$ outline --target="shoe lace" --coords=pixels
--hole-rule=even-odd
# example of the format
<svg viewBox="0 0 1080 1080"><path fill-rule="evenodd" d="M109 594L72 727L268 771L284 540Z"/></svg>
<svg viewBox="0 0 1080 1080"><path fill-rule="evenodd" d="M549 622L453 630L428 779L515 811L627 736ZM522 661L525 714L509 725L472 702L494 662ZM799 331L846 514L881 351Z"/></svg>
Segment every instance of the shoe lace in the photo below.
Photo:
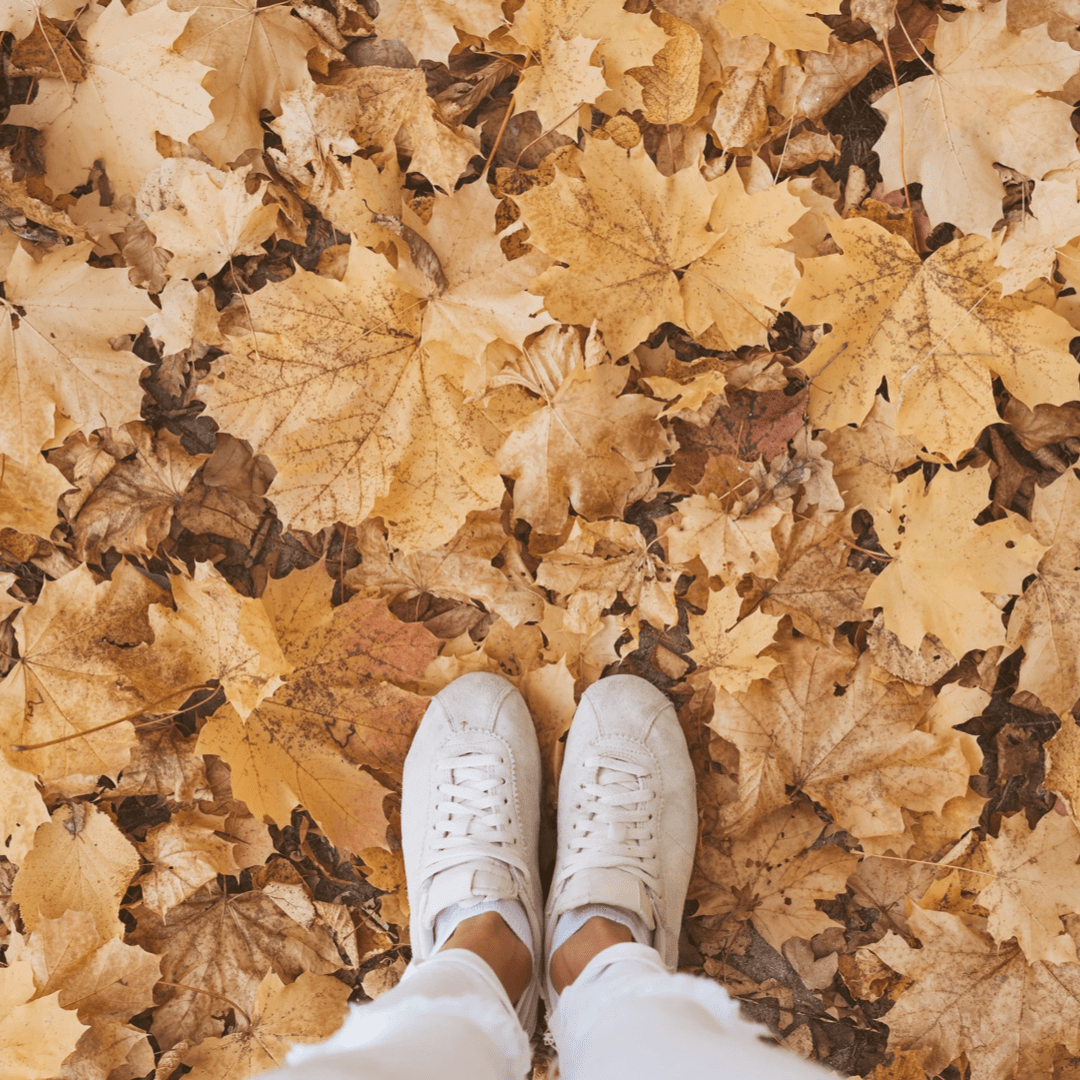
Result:
<svg viewBox="0 0 1080 1080"><path fill-rule="evenodd" d="M571 858L568 870L583 867L624 867L649 884L657 883L653 804L657 793L650 785L651 766L607 754L602 754L584 760L585 768L598 770L595 783L580 784L586 816L575 821L576 836L570 841Z"/></svg>
<svg viewBox="0 0 1080 1080"><path fill-rule="evenodd" d="M502 790L508 784L504 759L495 753L467 752L439 760L435 769L449 773L448 781L437 784L436 790L447 799L436 803L439 818L433 827L440 835L433 840L433 850L446 852L448 861L457 858L463 849L468 849L470 855L488 856L524 869L524 861L506 850L517 842L512 830L512 818L505 808L509 804Z"/></svg>

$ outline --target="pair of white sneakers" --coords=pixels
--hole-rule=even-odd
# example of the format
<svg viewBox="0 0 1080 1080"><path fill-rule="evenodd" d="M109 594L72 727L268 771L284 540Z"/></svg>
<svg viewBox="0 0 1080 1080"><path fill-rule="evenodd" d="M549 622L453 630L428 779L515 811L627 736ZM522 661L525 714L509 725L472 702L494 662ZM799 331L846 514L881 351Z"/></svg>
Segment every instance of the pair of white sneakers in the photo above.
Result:
<svg viewBox="0 0 1080 1080"><path fill-rule="evenodd" d="M681 921L693 863L698 824L694 773L683 733L669 699L645 680L631 675L613 675L592 685L582 697L567 738L559 785L557 857L545 908L538 866L541 781L540 755L535 728L524 700L509 681L492 673L462 675L433 698L418 729L405 762L401 813L403 850L411 909L410 930L413 956L421 961L435 953L437 916L486 902L519 901L528 920L534 976L515 1007L527 1035L535 1030L539 994L543 994L550 1016L556 997L548 973L559 919L596 904L627 913L637 941L646 935L669 971L676 971Z"/></svg>

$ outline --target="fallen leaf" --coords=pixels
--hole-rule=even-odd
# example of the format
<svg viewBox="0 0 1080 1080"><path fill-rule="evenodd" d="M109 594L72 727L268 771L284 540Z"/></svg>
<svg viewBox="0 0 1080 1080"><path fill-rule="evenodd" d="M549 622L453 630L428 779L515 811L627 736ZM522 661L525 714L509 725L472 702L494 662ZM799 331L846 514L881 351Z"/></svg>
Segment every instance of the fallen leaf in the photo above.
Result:
<svg viewBox="0 0 1080 1080"><path fill-rule="evenodd" d="M845 889L847 878L858 863L858 857L831 843L808 851L823 831L823 823L805 801L792 806L779 808L760 821L749 834L729 842L727 851L706 843L700 847L688 895L699 902L698 915L733 915L737 918L751 918L758 932L777 950L792 937L809 938L836 925L825 913L816 909L815 899L830 899Z"/></svg>
<svg viewBox="0 0 1080 1080"><path fill-rule="evenodd" d="M184 1064L191 1066L190 1075L199 1080L243 1080L271 1068L284 1065L288 1050L296 1043L311 1043L325 1040L340 1026L348 1011L347 1000L351 991L348 985L327 975L314 975L305 971L286 987L274 972L267 973L258 987L250 1023L246 1029L220 1037L209 1037L183 1055Z"/></svg>
<svg viewBox="0 0 1080 1080"><path fill-rule="evenodd" d="M170 911L167 922L144 907L135 909L137 928L128 935L130 941L161 956L162 979L173 985L160 985L161 1004L155 1009L152 1032L163 1049L183 1040L194 1043L223 1033L222 1015L231 1007L252 1016L260 983L270 970L292 979L305 972L317 977L338 969L341 962L328 930L318 925L306 929L287 915L268 895L255 891L236 895L196 895Z"/></svg>
<svg viewBox="0 0 1080 1080"><path fill-rule="evenodd" d="M623 515L630 492L639 485L641 476L664 457L669 447L667 435L654 421L660 410L659 404L639 394L620 395L630 370L604 361L589 368L583 364L579 346L576 362L554 393L545 393L546 404L517 423L496 458L500 472L515 479L514 515L527 520L539 533L559 535L568 517L568 501L578 514L590 519ZM539 340L546 345L558 339L561 333L552 328Z"/></svg>
<svg viewBox="0 0 1080 1080"><path fill-rule="evenodd" d="M1080 1047L1073 1030L1080 1015L1080 964L1029 963L1019 946L997 946L988 935L967 925L959 915L913 908L908 918L911 928L923 947L915 949L893 932L868 949L891 967L915 981L885 1015L897 1047L915 1052L926 1071L939 1071L965 1051L972 1064L972 1080L1005 1080L1019 1070L1029 1075L1044 1075L1049 1069L1054 1046L1063 1041L1076 1053Z"/></svg>
<svg viewBox="0 0 1080 1080"><path fill-rule="evenodd" d="M1031 514L1035 541L1047 548L1039 561L1037 577L1018 599L1009 618L1008 643L1011 648L1023 647L1024 654L1017 689L1035 693L1043 703L1056 712L1066 714L1079 696L1076 680L1080 675L1080 657L1070 627L1080 596L1080 548L1077 541L1075 519L1080 510L1080 480L1070 471L1048 487L1035 489Z"/></svg>
<svg viewBox="0 0 1080 1080"><path fill-rule="evenodd" d="M869 588L865 602L867 608L882 607L885 625L908 648L918 650L924 635L933 633L954 656L962 657L968 650L1006 644L1006 633L999 608L986 598L986 594L1020 594L1024 577L1033 572L1046 547L1013 516L978 526L973 521L987 503L987 474L978 468L956 473L942 468L927 487L920 472L912 475L893 487L890 511L875 513L875 529L890 563Z"/></svg>
<svg viewBox="0 0 1080 1080"><path fill-rule="evenodd" d="M60 77L41 80L33 103L13 106L8 122L35 127L43 132L47 183L55 192L66 192L84 183L95 161L102 160L116 193L136 194L146 174L160 163L155 131L183 141L211 120L210 96L201 86L204 68L170 48L186 27L187 17L162 2L129 15L122 4L109 4L87 31L83 54L87 67L87 81L72 83Z"/></svg>
<svg viewBox="0 0 1080 1080"><path fill-rule="evenodd" d="M768 678L777 661L760 655L772 642L777 629L778 620L759 611L752 612L740 620L739 613L742 603L732 584L717 593L710 593L707 611L703 616L690 615L690 637L695 642L693 658L697 666L690 680L699 683L707 680L718 690L745 691L754 680Z"/></svg>
<svg viewBox="0 0 1080 1080"><path fill-rule="evenodd" d="M620 358L644 340L662 321L682 322L684 306L675 272L707 253L716 241L706 230L710 200L708 186L697 170L686 170L665 178L647 157L641 144L625 152L612 141L589 140L581 157L582 180L560 171L551 185L535 188L517 197L523 220L530 229L530 242L567 266L550 268L538 277L530 289L543 295L547 312L563 322L591 325L595 319L613 356Z"/></svg>
<svg viewBox="0 0 1080 1080"><path fill-rule="evenodd" d="M142 856L151 863L151 872L140 879L143 903L164 918L168 911L182 902L219 874L236 875L240 869L233 861L231 843L217 834L224 831L225 817L180 810L168 821L149 830L141 849Z"/></svg>
<svg viewBox="0 0 1080 1080"><path fill-rule="evenodd" d="M1022 814L1003 819L998 837L988 836L982 843L995 876L979 894L979 904L991 911L986 928L997 942L1006 942L1014 936L1029 961L1076 962L1076 944L1063 927L1060 916L1071 914L1077 889L1080 885L1080 832L1069 818L1052 813L1045 815L1032 830Z"/></svg>
<svg viewBox="0 0 1080 1080"><path fill-rule="evenodd" d="M809 410L814 425L834 429L850 423L860 424L871 410L883 376L897 400L896 432L955 461L973 445L983 427L998 421L991 390L992 372L1021 400L1060 404L1075 397L1075 366L1066 350L1074 330L1051 311L1017 297L999 298L994 287L994 243L972 235L939 248L923 263L906 242L864 218L833 222L829 228L845 252L810 261L788 307L804 322L829 322L833 327L801 365L811 380Z"/></svg>
<svg viewBox="0 0 1080 1080"><path fill-rule="evenodd" d="M0 1080L25 1080L29 1076L55 1076L66 1057L73 1051L80 1036L86 1029L73 1012L60 1008L56 994L30 1001L34 989L30 964L25 961L15 963L9 962L8 966L0 970Z"/></svg>
<svg viewBox="0 0 1080 1080"><path fill-rule="evenodd" d="M924 76L885 93L873 104L889 120L884 133L875 145L887 189L894 190L906 183L924 183L922 200L933 223L949 221L967 233L988 232L1000 215L1003 188L992 163L999 161L1035 180L1076 160L1075 140L1068 122L1069 106L1040 92L1056 89L1075 72L1075 53L1067 43L1050 39L1044 28L1036 26L1015 32L1006 28L1007 5L989 4L949 22L941 21L935 34L933 65ZM904 140L899 136L901 108L908 119Z"/></svg>
<svg viewBox="0 0 1080 1080"><path fill-rule="evenodd" d="M122 931L118 917L119 905L140 865L136 850L107 815L92 803L61 804L53 814L51 821L39 827L35 835L33 848L27 855L15 879L11 898L20 905L24 923L32 932L43 920L60 918L68 909L90 912L101 940L113 939Z"/></svg>

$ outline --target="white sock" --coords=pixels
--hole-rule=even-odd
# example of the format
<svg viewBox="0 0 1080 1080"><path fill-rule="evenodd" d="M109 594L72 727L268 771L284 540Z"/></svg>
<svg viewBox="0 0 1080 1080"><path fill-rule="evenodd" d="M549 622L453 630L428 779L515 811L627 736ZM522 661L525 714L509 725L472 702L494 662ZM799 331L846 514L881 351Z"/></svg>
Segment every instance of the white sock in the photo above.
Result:
<svg viewBox="0 0 1080 1080"><path fill-rule="evenodd" d="M553 954L567 939L583 927L590 918L600 916L622 924L631 930L634 938L638 943L651 946L653 942L653 935L647 928L640 916L627 910L608 905L598 904L590 904L569 911L560 916L555 928L550 952Z"/></svg>
<svg viewBox="0 0 1080 1080"><path fill-rule="evenodd" d="M557 921L548 955L550 957L571 936L583 927L590 918L600 916L619 923L630 929L636 942L652 947L653 936L639 915L623 909L608 905L598 904L589 904L564 913ZM552 987L552 1009L556 1005L561 995L555 993Z"/></svg>
<svg viewBox="0 0 1080 1080"><path fill-rule="evenodd" d="M459 903L444 909L436 918L434 929L435 939L434 951L438 952L453 933L459 923L463 920L488 911L498 912L511 930L526 946L534 954L532 936L527 915L521 902L513 899L491 901L480 901L467 905Z"/></svg>

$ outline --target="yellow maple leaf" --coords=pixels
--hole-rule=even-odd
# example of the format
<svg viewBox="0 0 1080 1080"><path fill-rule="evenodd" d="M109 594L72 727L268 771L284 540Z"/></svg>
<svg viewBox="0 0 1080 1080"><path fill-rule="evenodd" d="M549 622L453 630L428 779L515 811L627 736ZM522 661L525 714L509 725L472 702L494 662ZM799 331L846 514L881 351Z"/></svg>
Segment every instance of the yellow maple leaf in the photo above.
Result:
<svg viewBox="0 0 1080 1080"><path fill-rule="evenodd" d="M194 159L169 159L148 175L139 193L137 208L154 234L158 245L173 253L166 270L171 275L191 279L203 274L211 278L236 255L262 254L261 244L276 228L278 211L276 204L262 205L266 182L259 182L249 194L247 184L252 171L251 166L225 173Z"/></svg>
<svg viewBox="0 0 1080 1080"><path fill-rule="evenodd" d="M1080 481L1070 470L1049 486L1036 488L1033 497L1031 515L1036 540L1048 548L1039 560L1037 577L1018 599L1009 618L1008 643L1011 648L1023 647L1024 651L1017 688L1037 695L1042 703L1060 714L1067 714L1080 696L1080 645L1071 628L1080 598L1080 543L1077 531L1077 516L1080 512Z"/></svg>
<svg viewBox="0 0 1080 1080"><path fill-rule="evenodd" d="M922 947L915 948L893 931L867 950L913 982L885 1015L893 1046L915 1052L926 1072L940 1071L964 1052L971 1063L972 1080L1002 1080L1018 1074L1040 1076L1051 1074L1054 1048L1063 1041L1075 1055L1080 1049L1080 964L1029 963L1019 945L1001 946L956 914L913 906L908 917L910 928Z"/></svg>
<svg viewBox="0 0 1080 1080"><path fill-rule="evenodd" d="M56 994L30 1001L34 988L30 964L22 959L0 970L0 1080L25 1080L29 1076L57 1075L65 1058L74 1051L76 1044L86 1029L73 1012L60 1008Z"/></svg>
<svg viewBox="0 0 1080 1080"><path fill-rule="evenodd" d="M1001 215L1003 188L993 163L1002 162L1025 175L1041 180L1050 170L1064 168L1076 159L1075 135L1068 121L1071 106L1043 92L1057 90L1075 73L1075 52L1067 42L1052 40L1041 25L1015 32L1006 27L1006 5L988 4L938 26L934 41L934 63L925 76L886 92L873 103L888 119L887 127L875 145L887 189L897 189L905 183L923 183L923 201L932 222L949 221L968 233L989 233ZM905 136L900 143L901 109L906 117Z"/></svg>
<svg viewBox="0 0 1080 1080"><path fill-rule="evenodd" d="M759 656L773 641L779 620L756 610L740 620L739 613L742 602L733 584L716 593L710 593L706 613L702 616L690 615L689 632L694 645L693 658L698 665L690 679L698 683L710 681L718 690L746 690L753 680L767 678L778 662L774 658Z"/></svg>
<svg viewBox="0 0 1080 1080"><path fill-rule="evenodd" d="M931 734L917 729L926 710L900 683L874 672L869 653L859 659L852 649L829 649L812 639L784 637L772 652L781 669L737 693L718 691L711 728L740 749L738 800L720 809L726 826L741 829L789 801L788 789L802 790L827 808L837 824L859 837L903 831L902 805L917 811L939 812L947 799L964 794L970 771L962 733Z"/></svg>
<svg viewBox="0 0 1080 1080"><path fill-rule="evenodd" d="M61 1007L76 1010L83 1021L90 1022L109 1017L121 1022L154 1005L154 989L160 977L160 960L137 946L125 944L118 937L102 938L91 912L72 907L51 918L38 920L30 937L27 952L33 971L37 997L58 993Z"/></svg>
<svg viewBox="0 0 1080 1080"><path fill-rule="evenodd" d="M0 355L0 450L26 465L54 434L57 410L79 425L99 426L103 416L107 424L118 426L139 413L143 392L138 380L145 366L128 350L113 351L108 340L122 333L137 333L155 308L147 295L133 287L122 269L94 269L86 263L92 244L82 243L48 252L39 262L21 248L14 253L5 282L5 330ZM12 305L18 305L22 313L17 315Z"/></svg>
<svg viewBox="0 0 1080 1080"><path fill-rule="evenodd" d="M1057 963L1077 961L1075 941L1063 928L1060 916L1073 914L1080 885L1080 831L1071 819L1049 812L1031 829L1023 813L1003 819L997 838L989 836L982 842L990 865L996 876L979 892L979 904L990 911L987 929L997 942L1005 942L1014 937L1030 961L1045 960Z"/></svg>
<svg viewBox="0 0 1080 1080"><path fill-rule="evenodd" d="M162 162L155 140L155 131L183 141L212 119L209 94L200 85L206 69L170 48L184 29L188 18L162 2L130 15L121 3L110 3L87 31L84 55L87 65L87 80L74 84L63 78L42 78L37 95L32 104L13 106L8 121L38 128L44 134L47 183L56 192L66 192L85 182L96 160L103 161L114 193L136 194L146 174Z"/></svg>
<svg viewBox="0 0 1080 1080"><path fill-rule="evenodd" d="M807 851L825 828L808 803L802 802L779 808L760 821L750 833L720 847L708 842L700 846L688 895L699 901L698 914L749 916L760 934L777 950L792 936L810 938L836 925L829 916L815 907L815 899L831 899L845 890L847 877L858 865L858 857L833 844Z"/></svg>
<svg viewBox="0 0 1080 1080"><path fill-rule="evenodd" d="M791 242L790 227L806 213L805 205L784 183L748 194L737 169L733 167L709 185L715 197L709 219L710 230L719 236L709 251L688 266L681 281L687 327L696 337L711 329L709 343L712 348L733 349L750 344L765 344L777 311L791 295L799 279L793 254L780 246Z"/></svg>
<svg viewBox="0 0 1080 1080"><path fill-rule="evenodd" d="M587 519L623 515L631 491L639 486L642 477L668 453L668 434L655 421L660 405L641 395L620 395L630 371L603 360L587 367L578 344L574 365L559 384L537 378L535 388L547 398L545 406L528 414L515 425L496 458L500 472L515 479L514 514L529 521L541 533L558 536L568 516L568 504ZM550 327L525 353L527 360L536 351L535 367L544 368L543 353L559 350L558 342L575 336Z"/></svg>
<svg viewBox="0 0 1080 1080"><path fill-rule="evenodd" d="M488 344L500 340L521 348L526 337L553 323L551 316L541 313L541 302L524 291L533 278L550 264L550 260L537 250L508 262L500 246L500 234L495 223L496 200L485 182L466 184L451 195L436 193L428 222L424 223L406 209L402 220L429 244L437 259L443 276L437 281L410 262L399 267L398 278L408 291L425 300L420 340L428 350L441 356L460 357L463 366L475 366Z"/></svg>
<svg viewBox="0 0 1080 1080"><path fill-rule="evenodd" d="M688 169L665 178L648 158L641 143L626 152L610 140L587 139L580 165L583 180L560 171L551 185L535 187L516 199L531 233L529 241L568 266L545 270L531 288L543 295L548 312L563 322L591 325L595 319L613 356L621 357L643 341L663 321L682 322L685 313L676 272L707 253L717 239L705 230L711 200L707 184L697 169Z"/></svg>
<svg viewBox="0 0 1080 1080"><path fill-rule="evenodd" d="M400 539L449 540L469 511L499 503L503 489L485 440L497 437L476 406L463 408L463 395L419 349L419 315L414 298L396 284L393 270L382 258L354 245L342 282L298 269L287 281L266 286L246 300L247 313L230 332L231 354L220 363L219 376L199 384L211 413L224 429L241 431L257 452L265 452L278 470L270 493L283 517L302 528L317 529L336 521L359 521L368 516L381 496L393 502L386 514Z"/></svg>
<svg viewBox="0 0 1080 1080"><path fill-rule="evenodd" d="M969 650L1006 644L1006 636L1000 610L986 595L1020 594L1024 577L1035 570L1045 547L1021 525L1015 516L977 526L974 520L988 502L988 475L978 468L957 473L941 468L928 487L918 472L893 487L891 509L875 514L875 527L883 548L892 560L866 593L866 608L882 607L885 625L910 649L918 649L925 634L933 634L958 658Z"/></svg>
<svg viewBox="0 0 1080 1080"><path fill-rule="evenodd" d="M701 38L692 26L666 11L657 8L655 19L670 39L653 57L651 65L627 68L626 74L642 84L642 100L645 119L652 124L680 124L689 119L698 104L699 67L703 48Z"/></svg>
<svg viewBox="0 0 1080 1080"><path fill-rule="evenodd" d="M1055 313L1017 297L1001 298L996 285L995 244L980 236L968 236L940 248L923 263L905 241L866 219L835 220L829 228L845 253L810 260L787 308L805 322L829 322L833 327L801 366L812 379L808 409L813 423L833 430L847 423L861 423L870 411L883 376L897 402L896 432L955 461L973 445L983 427L998 421L990 384L996 374L1021 401L1062 403L1075 397L1075 365L1067 349L1074 330Z"/></svg>
<svg viewBox="0 0 1080 1080"><path fill-rule="evenodd" d="M169 0L169 8L191 13L173 48L189 59L214 69L203 82L212 96L213 123L194 134L193 139L221 168L237 159L245 150L263 147L260 111L266 110L277 116L281 111L281 95L312 81L305 60L318 38L302 20L292 17L290 9L274 5L260 6L256 0Z"/></svg>
<svg viewBox="0 0 1080 1080"><path fill-rule="evenodd" d="M13 900L20 905L23 920L32 931L43 919L56 919L70 909L90 912L102 941L118 936L123 929L118 919L119 905L139 867L138 853L107 815L90 803L61 804L54 813L51 821L39 827L35 835L34 844L16 876L12 891Z"/></svg>
<svg viewBox="0 0 1080 1080"><path fill-rule="evenodd" d="M161 597L160 589L132 567L121 562L110 581L97 584L85 564L53 582L46 582L36 603L19 611L14 626L21 657L0 685L0 731L7 760L17 768L62 784L70 794L93 790L100 775L114 776L126 766L135 737L131 722L111 723L155 705L135 688L144 656L140 650L118 647L151 640L152 634L146 613L148 605ZM49 744L38 749L14 750L11 746L33 746ZM174 692L185 686L182 682L166 689Z"/></svg>

